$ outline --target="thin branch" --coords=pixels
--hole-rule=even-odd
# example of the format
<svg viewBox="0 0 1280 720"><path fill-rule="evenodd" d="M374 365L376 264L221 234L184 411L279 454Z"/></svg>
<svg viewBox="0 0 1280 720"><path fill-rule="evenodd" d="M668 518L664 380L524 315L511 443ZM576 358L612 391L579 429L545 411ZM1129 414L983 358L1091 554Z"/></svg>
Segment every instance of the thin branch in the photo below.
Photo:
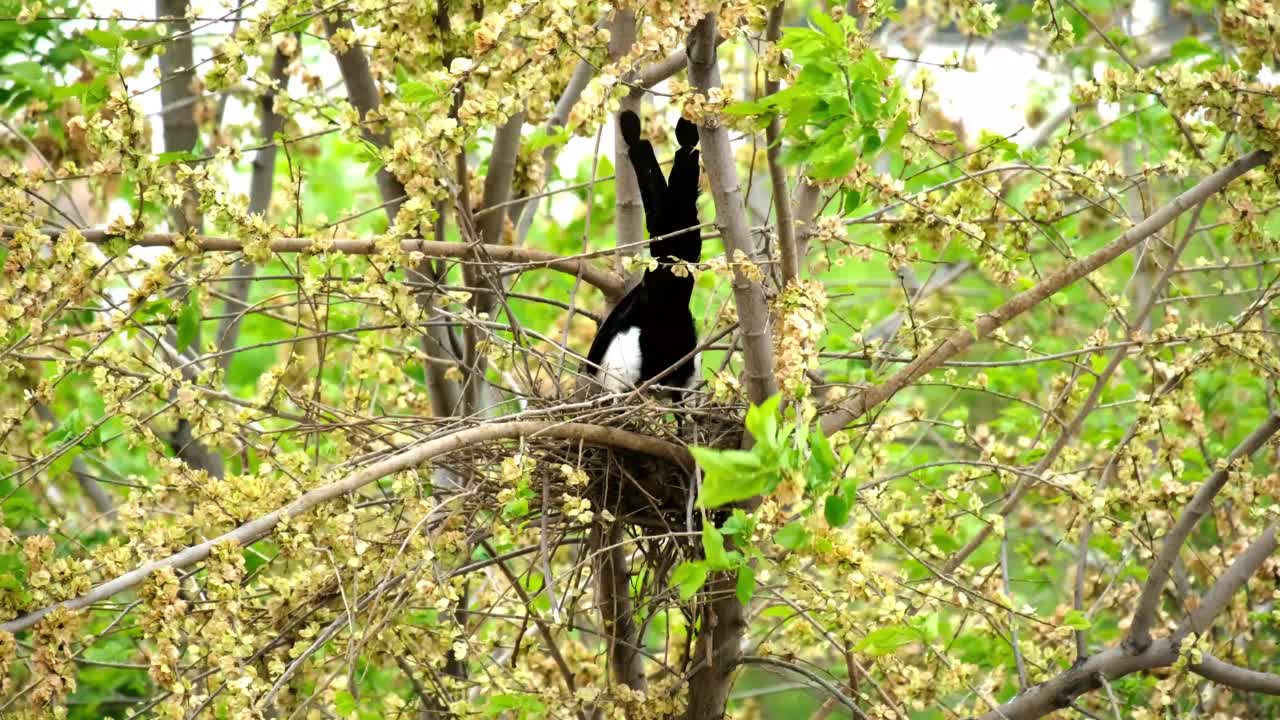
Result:
<svg viewBox="0 0 1280 720"><path fill-rule="evenodd" d="M991 312L981 316L973 326L959 329L882 383L865 389L854 395L837 409L823 417L822 430L829 434L843 428L944 362L969 348L979 339L984 338L1056 293L1120 256L1176 219L1179 215L1220 191L1231 182L1254 168L1264 165L1270 158L1270 152L1256 150L1211 175L1099 250L1046 277L1034 287L1019 294Z"/></svg>
<svg viewBox="0 0 1280 720"><path fill-rule="evenodd" d="M866 718L866 714L834 685L820 676L798 665L775 658L762 656L746 655L741 658L740 664L755 664L782 669L801 676L830 693L832 698L846 707L857 717Z"/></svg>
<svg viewBox="0 0 1280 720"><path fill-rule="evenodd" d="M767 144L766 157L769 171L779 246L782 264L782 283L783 287L799 277L800 268L791 203L791 195L787 180L786 171L780 160L781 148L780 138L781 124L779 117L775 113L766 128L766 138ZM769 43L776 43L780 38L782 21L785 9L785 2L779 2L769 11L766 39ZM772 95L780 89L780 79L768 79L765 84L765 95Z"/></svg>
<svg viewBox="0 0 1280 720"><path fill-rule="evenodd" d="M1230 598L1261 566L1275 549L1277 524L1273 524L1240 555L1201 599L1192 615L1171 636L1150 642L1141 652L1130 648L1127 642L1121 647L1109 649L1077 662L1070 668L1051 679L1024 692L982 716L979 720L1034 720L1071 705L1078 697L1101 687L1102 683L1132 674L1170 666L1178 660L1184 639L1194 631L1200 632L1208 628L1214 618L1222 612ZM1280 677L1236 667L1206 655L1202 662L1189 664L1190 671L1238 689L1272 693L1280 690Z"/></svg>
<svg viewBox="0 0 1280 720"><path fill-rule="evenodd" d="M590 264L586 258L572 258L533 248L519 248L506 245L484 245L480 248L492 261L519 265L523 268L532 269L545 267L576 276L580 275L584 281L598 288L610 298L620 298L623 292L623 280L615 274ZM309 253L332 252L359 255L372 255L377 248L374 240L346 238L323 240L304 238L277 238L269 242L269 249L275 253ZM428 257L470 260L476 254L475 249L462 243L405 239L399 245L404 252L420 252ZM244 244L232 238L199 235L192 240L192 247L204 252L243 252ZM173 247L177 241L187 248L186 237L171 233L149 233L131 242L134 247ZM99 229L82 232L88 242L104 244L123 236ZM10 227L0 227L0 239L12 237L19 229ZM45 230L44 234L56 241L65 232Z"/></svg>
<svg viewBox="0 0 1280 720"><path fill-rule="evenodd" d="M611 427L570 422L548 421L513 421L480 425L422 442L355 471L339 480L313 489L283 507L247 522L224 534L140 567L99 585L82 595L29 613L0 625L0 631L15 633L28 629L57 607L77 610L108 599L121 592L134 588L155 572L162 569L187 567L206 559L214 546L223 543L234 543L245 546L271 534L280 522L303 514L320 504L336 499L389 475L414 468L435 457L477 444L526 437L541 437L579 441L651 455L692 469L693 462L686 449L655 438Z"/></svg>

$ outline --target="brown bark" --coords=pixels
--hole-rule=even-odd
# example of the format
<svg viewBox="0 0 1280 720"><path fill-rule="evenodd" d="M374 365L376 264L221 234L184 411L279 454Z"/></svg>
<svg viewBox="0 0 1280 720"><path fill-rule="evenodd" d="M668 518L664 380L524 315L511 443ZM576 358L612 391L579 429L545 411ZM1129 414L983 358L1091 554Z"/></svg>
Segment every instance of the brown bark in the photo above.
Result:
<svg viewBox="0 0 1280 720"><path fill-rule="evenodd" d="M736 600L734 575L716 573L708 580L700 612L701 625L692 660L697 670L690 679L687 720L710 720L724 715L734 673L742 657L742 641L746 626L745 608ZM727 130L717 122L699 127L703 158L716 209L716 220L730 261L752 258L752 250L740 186ZM773 372L773 353L769 313L761 283L753 280L735 263L732 284L742 337L748 398L757 405L778 391ZM698 24L690 36L687 47L690 80L694 87L705 93L720 83L716 53L717 41L716 16L708 13Z"/></svg>

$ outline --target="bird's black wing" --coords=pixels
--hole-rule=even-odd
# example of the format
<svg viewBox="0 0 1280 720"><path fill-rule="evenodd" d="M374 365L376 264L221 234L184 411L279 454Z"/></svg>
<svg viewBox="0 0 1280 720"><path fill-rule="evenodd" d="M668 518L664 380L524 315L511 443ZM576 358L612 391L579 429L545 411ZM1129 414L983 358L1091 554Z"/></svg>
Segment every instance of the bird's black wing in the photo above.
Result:
<svg viewBox="0 0 1280 720"><path fill-rule="evenodd" d="M645 304L645 295L647 291L644 283L640 283L630 291L608 315L600 325L590 347L587 358L589 364L585 369L586 374L594 376L598 373L605 354L611 341L628 328L637 325L637 313L640 307Z"/></svg>

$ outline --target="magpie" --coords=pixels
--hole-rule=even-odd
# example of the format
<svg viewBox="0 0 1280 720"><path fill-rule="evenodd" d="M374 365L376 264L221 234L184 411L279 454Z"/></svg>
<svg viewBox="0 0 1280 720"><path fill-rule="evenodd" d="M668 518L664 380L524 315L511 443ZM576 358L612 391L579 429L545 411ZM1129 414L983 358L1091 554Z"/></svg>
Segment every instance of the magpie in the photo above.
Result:
<svg viewBox="0 0 1280 720"><path fill-rule="evenodd" d="M697 263L700 259L702 241L696 204L699 190L698 126L681 117L676 126L678 146L669 177L665 180L650 142L641 138L641 122L635 112L623 111L618 122L638 181L648 234L652 239L650 250L658 265L646 270L640 283L633 288L602 322L588 352L587 371L609 392L621 392L638 386L678 364L658 382L663 385L689 389L699 376L698 356L679 362L694 350L698 341L695 323L689 304L695 278L688 272L673 272L676 262Z"/></svg>

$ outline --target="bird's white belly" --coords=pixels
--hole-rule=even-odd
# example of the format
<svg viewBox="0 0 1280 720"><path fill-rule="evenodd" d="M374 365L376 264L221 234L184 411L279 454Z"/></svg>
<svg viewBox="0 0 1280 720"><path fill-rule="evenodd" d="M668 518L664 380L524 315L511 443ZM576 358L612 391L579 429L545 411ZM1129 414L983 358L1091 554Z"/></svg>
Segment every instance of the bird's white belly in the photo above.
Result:
<svg viewBox="0 0 1280 720"><path fill-rule="evenodd" d="M692 360L693 370L690 375L684 386L686 390L694 388L698 384L701 379L701 354L699 353L694 355Z"/></svg>
<svg viewBox="0 0 1280 720"><path fill-rule="evenodd" d="M640 328L632 327L614 337L607 348L601 364L602 371L601 384L609 392L622 392L635 387L641 375L642 362L640 346Z"/></svg>

